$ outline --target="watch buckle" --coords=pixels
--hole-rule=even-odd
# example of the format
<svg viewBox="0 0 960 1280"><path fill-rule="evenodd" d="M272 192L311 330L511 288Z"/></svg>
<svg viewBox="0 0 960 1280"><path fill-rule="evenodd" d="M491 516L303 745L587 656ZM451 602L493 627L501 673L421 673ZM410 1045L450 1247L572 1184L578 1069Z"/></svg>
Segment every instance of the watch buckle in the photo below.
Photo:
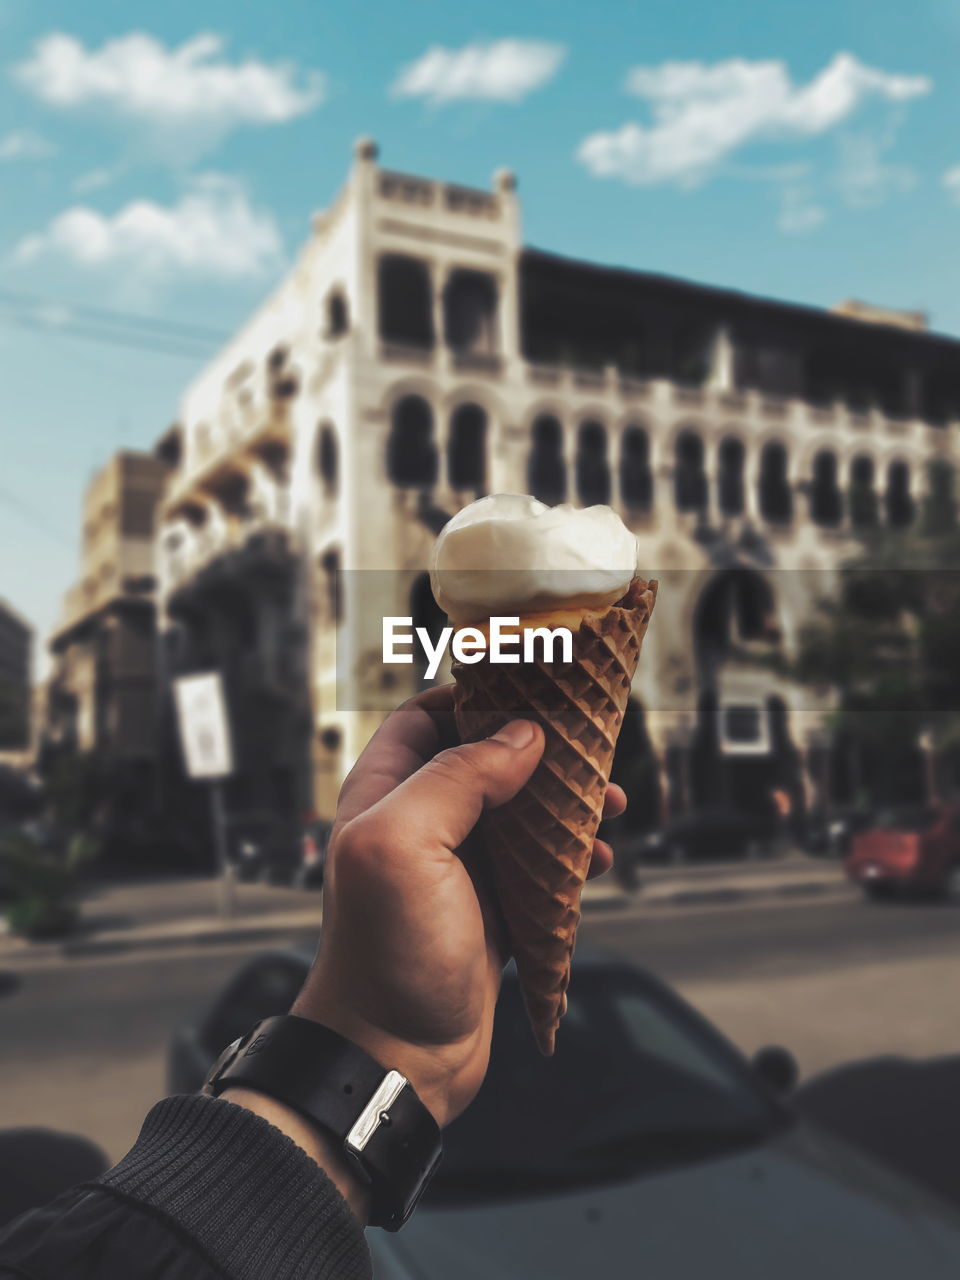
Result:
<svg viewBox="0 0 960 1280"><path fill-rule="evenodd" d="M219 1056L211 1068L200 1091L202 1095L214 1096L214 1087L223 1071L229 1066L236 1057L246 1037L240 1036L227 1046Z"/></svg>
<svg viewBox="0 0 960 1280"><path fill-rule="evenodd" d="M382 1125L390 1125L390 1109L408 1083L407 1079L397 1071L389 1070L349 1131L344 1141L344 1149L348 1155L359 1161L372 1137Z"/></svg>

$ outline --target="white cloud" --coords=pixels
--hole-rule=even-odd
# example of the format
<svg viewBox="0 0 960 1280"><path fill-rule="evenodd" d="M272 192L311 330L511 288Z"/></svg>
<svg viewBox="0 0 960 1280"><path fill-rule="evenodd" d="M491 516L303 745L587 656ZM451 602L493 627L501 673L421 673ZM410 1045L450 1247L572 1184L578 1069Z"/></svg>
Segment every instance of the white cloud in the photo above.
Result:
<svg viewBox="0 0 960 1280"><path fill-rule="evenodd" d="M72 189L79 194L101 189L109 184L115 179L116 171L106 168L98 168L86 172L77 177L72 184Z"/></svg>
<svg viewBox="0 0 960 1280"><path fill-rule="evenodd" d="M54 256L86 268L121 268L139 279L157 279L180 275L238 280L261 276L279 265L282 255L281 237L270 214L253 209L242 186L234 179L213 173L198 176L176 204L166 207L149 200L133 200L111 216L85 206L75 206L57 215L42 232L23 238L14 254L21 263Z"/></svg>
<svg viewBox="0 0 960 1280"><path fill-rule="evenodd" d="M947 191L949 196L957 203L960 204L960 165L954 165L943 173L941 180L942 184Z"/></svg>
<svg viewBox="0 0 960 1280"><path fill-rule="evenodd" d="M892 196L904 194L916 185L917 177L912 167L886 163L883 157L891 142L864 135L849 135L838 138L840 161L835 183L845 204L853 208L867 208L879 206Z"/></svg>
<svg viewBox="0 0 960 1280"><path fill-rule="evenodd" d="M489 42L475 42L456 50L434 45L418 59L402 69L391 88L394 97L421 97L436 105L465 100L518 103L531 92L541 87L555 75L567 54L563 46L543 41L516 39L503 39Z"/></svg>
<svg viewBox="0 0 960 1280"><path fill-rule="evenodd" d="M0 139L0 161L8 161L24 159L42 159L56 154L57 149L54 144L38 134L28 130L10 132Z"/></svg>
<svg viewBox="0 0 960 1280"><path fill-rule="evenodd" d="M810 82L795 86L783 61L753 61L734 59L712 65L669 62L656 67L635 67L628 75L626 89L650 104L652 124L629 122L616 131L599 131L583 139L577 157L596 176L618 177L634 186L670 182L692 187L706 179L727 157L746 144L757 140L810 138L833 129L870 98L899 104L931 91L932 83L928 77L891 74L865 65L848 53L838 53Z"/></svg>
<svg viewBox="0 0 960 1280"><path fill-rule="evenodd" d="M108 41L98 49L88 49L74 37L58 31L37 41L28 59L13 70L21 86L46 103L57 108L100 107L163 130L199 128L219 136L240 125L269 125L287 122L314 110L324 98L324 78L316 71L300 72L289 62L268 65L251 57L234 63L223 57L224 39L215 33L200 33L177 47L168 47L150 34L135 32Z"/></svg>
<svg viewBox="0 0 960 1280"><path fill-rule="evenodd" d="M827 212L823 206L816 203L813 188L806 186L786 186L781 193L781 205L777 224L780 230L787 234L806 234L816 229L826 220Z"/></svg>

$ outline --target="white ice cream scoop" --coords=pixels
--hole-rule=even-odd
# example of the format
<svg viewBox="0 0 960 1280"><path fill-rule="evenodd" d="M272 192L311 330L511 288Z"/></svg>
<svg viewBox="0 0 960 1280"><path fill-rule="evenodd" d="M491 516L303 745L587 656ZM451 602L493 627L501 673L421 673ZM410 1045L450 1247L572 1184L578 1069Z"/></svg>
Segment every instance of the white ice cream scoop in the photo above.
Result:
<svg viewBox="0 0 960 1280"><path fill-rule="evenodd" d="M637 540L610 507L601 505L578 509L566 504L550 508L529 495L497 494L482 498L464 508L446 524L435 544L430 584L438 604L456 625L498 615L526 614L570 607L597 608L612 604L624 594L637 572Z"/></svg>

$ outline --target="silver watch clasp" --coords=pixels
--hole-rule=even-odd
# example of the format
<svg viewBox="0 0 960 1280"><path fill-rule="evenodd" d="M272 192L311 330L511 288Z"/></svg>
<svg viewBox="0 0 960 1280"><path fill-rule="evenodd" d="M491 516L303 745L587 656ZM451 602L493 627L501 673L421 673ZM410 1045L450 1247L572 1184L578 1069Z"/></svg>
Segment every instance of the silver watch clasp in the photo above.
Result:
<svg viewBox="0 0 960 1280"><path fill-rule="evenodd" d="M390 1125L390 1109L408 1083L407 1079L397 1071L391 1069L386 1074L380 1084L351 1128L344 1141L344 1150L356 1159L361 1157L370 1140L381 1125Z"/></svg>

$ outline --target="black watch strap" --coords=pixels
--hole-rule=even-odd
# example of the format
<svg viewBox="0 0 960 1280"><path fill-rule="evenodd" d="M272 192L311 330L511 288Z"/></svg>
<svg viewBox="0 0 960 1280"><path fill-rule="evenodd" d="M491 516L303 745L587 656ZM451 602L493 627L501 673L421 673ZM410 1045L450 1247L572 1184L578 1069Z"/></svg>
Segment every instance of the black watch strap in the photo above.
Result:
<svg viewBox="0 0 960 1280"><path fill-rule="evenodd" d="M358 1046L321 1024L291 1014L266 1019L228 1047L209 1073L202 1092L215 1097L231 1086L250 1087L292 1107L335 1140L371 1187L371 1224L397 1231L409 1217L439 1164L442 1151L441 1129L404 1076L383 1066Z"/></svg>

